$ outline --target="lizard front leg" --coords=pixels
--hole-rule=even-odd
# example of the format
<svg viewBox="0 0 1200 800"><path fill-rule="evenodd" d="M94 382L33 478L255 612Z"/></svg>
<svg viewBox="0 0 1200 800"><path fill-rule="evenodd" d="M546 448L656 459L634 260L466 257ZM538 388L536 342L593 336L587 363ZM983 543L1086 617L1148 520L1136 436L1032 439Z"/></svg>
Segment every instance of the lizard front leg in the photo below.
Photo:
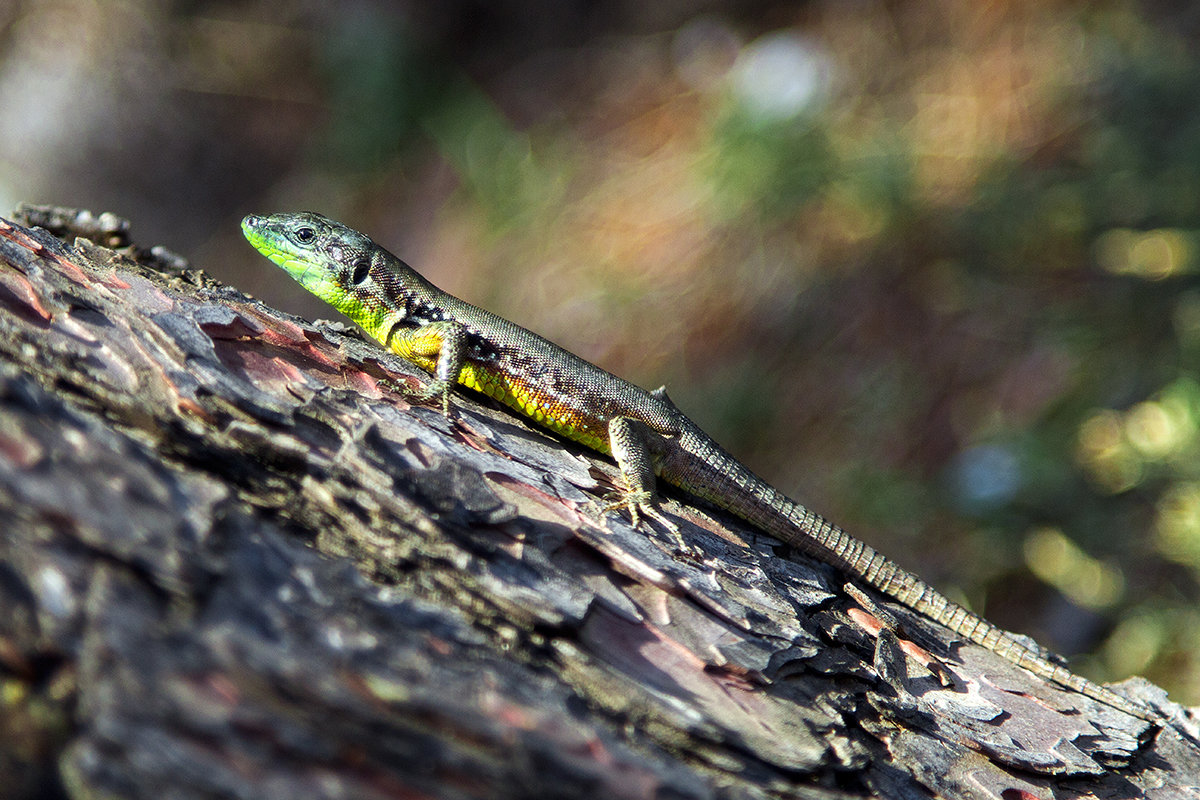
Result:
<svg viewBox="0 0 1200 800"><path fill-rule="evenodd" d="M450 393L460 374L466 360L467 331L462 324L452 321L438 321L415 328L395 327L387 337L386 345L396 354L416 364L430 373L434 378L422 389L417 390L401 389L403 393L415 402L426 402L440 396L443 414L449 418Z"/></svg>
<svg viewBox="0 0 1200 800"><path fill-rule="evenodd" d="M625 487L603 510L608 511L624 508L628 509L635 529L640 523L640 514L644 514L664 527L671 535L678 549L683 553L692 554L693 550L683 539L677 526L663 515L657 508L655 465L655 452L662 449L655 446L656 437L662 437L643 423L626 417L617 416L610 419L608 425L610 451L620 470Z"/></svg>

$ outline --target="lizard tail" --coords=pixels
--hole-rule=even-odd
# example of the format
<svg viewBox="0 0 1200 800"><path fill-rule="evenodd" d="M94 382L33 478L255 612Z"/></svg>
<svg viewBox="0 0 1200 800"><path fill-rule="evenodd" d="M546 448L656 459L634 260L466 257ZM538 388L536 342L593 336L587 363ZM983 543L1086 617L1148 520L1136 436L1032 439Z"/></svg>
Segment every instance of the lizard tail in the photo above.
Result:
<svg viewBox="0 0 1200 800"><path fill-rule="evenodd" d="M786 517L792 528L772 531L778 537L864 581L907 607L940 623L955 633L987 649L1042 678L1079 692L1093 699L1144 720L1154 721L1148 710L1112 691L1071 672L1014 635L994 625L947 598L932 587L837 526L799 504L787 500L791 508Z"/></svg>
<svg viewBox="0 0 1200 800"><path fill-rule="evenodd" d="M790 499L735 460L694 426L683 427L677 438L678 445L659 463L660 477L731 512L774 537L838 569L852 579L861 580L909 608L949 628L955 634L985 648L1041 678L1079 692L1099 702L1146 721L1156 722L1151 711L1111 690L1070 672L1035 645L990 623L945 597L931 586L822 517Z"/></svg>

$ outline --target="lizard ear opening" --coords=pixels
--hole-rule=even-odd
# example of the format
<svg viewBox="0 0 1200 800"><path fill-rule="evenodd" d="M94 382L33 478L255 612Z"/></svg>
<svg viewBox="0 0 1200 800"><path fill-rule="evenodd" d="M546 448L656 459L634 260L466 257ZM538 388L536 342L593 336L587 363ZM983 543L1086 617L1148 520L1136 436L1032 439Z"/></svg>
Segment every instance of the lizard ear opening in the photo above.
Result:
<svg viewBox="0 0 1200 800"><path fill-rule="evenodd" d="M364 258L355 263L351 279L352 284L359 285L365 281L369 274L370 262Z"/></svg>

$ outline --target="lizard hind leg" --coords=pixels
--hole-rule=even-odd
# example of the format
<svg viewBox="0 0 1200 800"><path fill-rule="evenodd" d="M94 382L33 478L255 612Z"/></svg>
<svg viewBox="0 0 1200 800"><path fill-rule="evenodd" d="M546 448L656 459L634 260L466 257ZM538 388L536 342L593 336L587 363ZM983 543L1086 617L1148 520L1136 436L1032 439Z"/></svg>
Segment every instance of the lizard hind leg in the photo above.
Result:
<svg viewBox="0 0 1200 800"><path fill-rule="evenodd" d="M695 555L695 549L684 540L677 525L660 512L657 507L656 479L654 469L654 461L649 442L643 425L626 417L617 416L609 420L608 426L610 450L619 467L626 489L611 494L605 498L607 504L601 509L604 513L624 509L628 509L634 528L640 527L641 514L654 520L669 533L677 549L686 555Z"/></svg>

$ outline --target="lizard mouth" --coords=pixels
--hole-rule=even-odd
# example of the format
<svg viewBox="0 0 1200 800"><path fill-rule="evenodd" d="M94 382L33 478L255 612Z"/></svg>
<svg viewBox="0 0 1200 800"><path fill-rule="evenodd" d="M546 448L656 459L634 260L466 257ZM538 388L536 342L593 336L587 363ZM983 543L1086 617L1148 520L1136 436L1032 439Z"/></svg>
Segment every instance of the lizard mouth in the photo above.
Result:
<svg viewBox="0 0 1200 800"><path fill-rule="evenodd" d="M309 287L308 274L313 265L290 247L286 238L271 229L266 218L255 215L248 215L243 220L241 226L245 237L253 247L274 263L283 269L294 279L302 285Z"/></svg>

